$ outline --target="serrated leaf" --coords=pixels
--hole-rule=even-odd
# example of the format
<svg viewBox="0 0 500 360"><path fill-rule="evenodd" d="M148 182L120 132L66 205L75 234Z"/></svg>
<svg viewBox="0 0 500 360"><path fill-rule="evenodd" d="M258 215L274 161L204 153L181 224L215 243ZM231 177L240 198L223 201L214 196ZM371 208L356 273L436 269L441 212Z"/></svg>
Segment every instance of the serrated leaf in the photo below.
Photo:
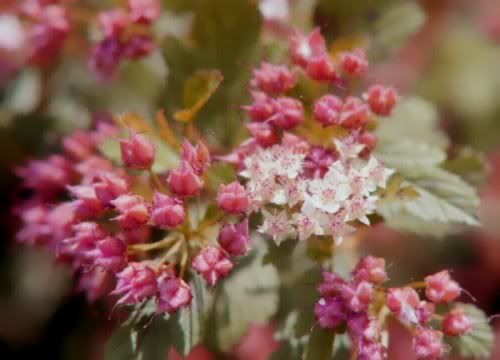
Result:
<svg viewBox="0 0 500 360"><path fill-rule="evenodd" d="M456 155L446 161L442 166L445 169L464 178L468 182L476 186L481 185L487 173L487 165L486 160L483 154L468 147L464 147Z"/></svg>
<svg viewBox="0 0 500 360"><path fill-rule="evenodd" d="M315 326L310 334L308 343L304 352L302 359L305 360L328 360L332 358L333 346L335 335L333 331L324 329L318 326Z"/></svg>
<svg viewBox="0 0 500 360"><path fill-rule="evenodd" d="M194 118L194 117L219 87L223 79L222 73L217 70L199 70L186 80L184 86L184 109L177 111L174 115L175 120L182 122L191 122Z"/></svg>
<svg viewBox="0 0 500 360"><path fill-rule="evenodd" d="M473 325L472 329L465 334L457 337L447 337L447 341L451 345L453 352L459 353L461 356L477 358L490 358L494 343L494 334L491 327L488 322L489 321L484 312L475 306L470 304L464 304L458 303L457 306L459 306L463 309L465 314L470 318Z"/></svg>
<svg viewBox="0 0 500 360"><path fill-rule="evenodd" d="M230 276L219 285L217 297L215 303L217 331L217 336L220 347L225 351L237 342L246 331L252 322L265 323L278 311L278 293L279 279L276 269L271 265L263 265L264 248L263 239L259 237L254 237L252 245L254 249L253 253L245 257L235 268Z"/></svg>

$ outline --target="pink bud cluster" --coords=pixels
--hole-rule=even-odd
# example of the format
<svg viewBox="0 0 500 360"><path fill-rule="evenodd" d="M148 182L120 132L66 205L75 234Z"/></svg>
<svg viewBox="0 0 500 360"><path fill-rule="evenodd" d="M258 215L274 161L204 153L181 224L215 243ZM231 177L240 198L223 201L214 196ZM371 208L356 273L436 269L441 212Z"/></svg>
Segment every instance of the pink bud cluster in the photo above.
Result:
<svg viewBox="0 0 500 360"><path fill-rule="evenodd" d="M89 65L99 78L103 79L107 79L112 76L116 68L122 59L135 59L140 58L149 54L155 49L155 44L151 32L151 24L158 19L161 13L161 6L159 0L128 0L126 8L116 8L104 11L98 14L98 24L103 35L103 39L93 47L90 56Z"/></svg>
<svg viewBox="0 0 500 360"><path fill-rule="evenodd" d="M440 317L441 321L441 331L434 329L428 325L435 313L437 304L441 303L448 304L457 298L460 294L460 289L457 283L450 278L448 271L444 271L425 277L425 292L428 300L421 300L419 293L411 286L385 289L380 286L387 278L384 259L365 255L358 263L351 273L351 280L347 281L337 274L323 271L323 282L318 285L317 289L321 297L317 303L314 310L318 324L325 329L340 330L343 324L347 325L346 329L354 344L359 358L368 359L385 359L385 350L380 343L380 320L373 316L374 307L380 307L380 299L385 298L385 305L395 317L408 326L414 327L413 350L418 359L439 359L444 355L446 348L443 342L443 334L450 336L459 336L471 330L473 324L460 306L456 306Z"/></svg>
<svg viewBox="0 0 500 360"><path fill-rule="evenodd" d="M381 342L381 336L378 321L369 313L369 307L374 299L376 288L387 279L384 259L367 256L361 259L351 274L351 280L347 281L337 274L323 271L323 281L317 288L321 298L316 304L314 311L319 325L327 329L337 329L340 325L345 324L353 345L353 349L357 349L359 359L379 360L385 358L386 350Z"/></svg>

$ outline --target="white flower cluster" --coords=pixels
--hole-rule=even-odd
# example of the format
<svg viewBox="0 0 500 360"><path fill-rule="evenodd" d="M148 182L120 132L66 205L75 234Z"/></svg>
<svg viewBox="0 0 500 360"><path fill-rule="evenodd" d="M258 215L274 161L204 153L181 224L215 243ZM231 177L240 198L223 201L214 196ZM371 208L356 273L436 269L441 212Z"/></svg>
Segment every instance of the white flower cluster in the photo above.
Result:
<svg viewBox="0 0 500 360"><path fill-rule="evenodd" d="M373 155L367 160L359 159L358 154L364 147L349 137L335 143L341 157L331 165L323 178L310 179L303 176L303 167L306 154L290 146L278 145L265 149L259 149L244 160L245 169L239 174L248 179L247 188L251 196L254 210L262 210L264 221L259 231L272 237L277 244L281 243L285 238L297 235L301 241L313 235L321 235L332 236L336 243L340 243L344 236L356 230L349 222L356 221L369 225L368 215L374 212L378 198L375 193L378 187L385 188L387 180L394 171L385 167Z"/></svg>

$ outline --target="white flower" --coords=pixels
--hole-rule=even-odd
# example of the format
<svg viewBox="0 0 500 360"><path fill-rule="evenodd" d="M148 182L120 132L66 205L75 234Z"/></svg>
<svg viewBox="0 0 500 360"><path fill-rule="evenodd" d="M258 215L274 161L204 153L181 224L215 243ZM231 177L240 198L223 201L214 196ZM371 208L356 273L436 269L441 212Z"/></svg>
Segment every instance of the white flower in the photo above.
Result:
<svg viewBox="0 0 500 360"><path fill-rule="evenodd" d="M323 235L324 232L323 229L316 218L313 216L309 216L303 213L297 213L293 215L293 220L295 221L295 225L299 236L300 241L304 240L308 238L312 235Z"/></svg>
<svg viewBox="0 0 500 360"><path fill-rule="evenodd" d="M346 221L358 220L366 225L370 225L367 215L373 213L376 207L376 203L378 199L376 196L371 196L367 198L361 197L355 197L345 202L346 217Z"/></svg>
<svg viewBox="0 0 500 360"><path fill-rule="evenodd" d="M376 186L374 182L369 179L364 173L353 168L349 171L348 181L349 185L351 194L355 196L368 196L372 192L376 190Z"/></svg>
<svg viewBox="0 0 500 360"><path fill-rule="evenodd" d="M284 178L280 179L280 183L281 187L275 192L274 196L271 201L273 203L277 205L286 205L290 207L294 207L298 203L304 200L304 196L306 192L308 184L308 181L303 179L294 179Z"/></svg>
<svg viewBox="0 0 500 360"><path fill-rule="evenodd" d="M305 201L308 201L317 208L329 213L334 213L338 211L344 202L350 195L350 187L344 174L338 171L338 168L332 167L327 173L323 179L315 179L310 181L308 188L310 196L306 194Z"/></svg>
<svg viewBox="0 0 500 360"><path fill-rule="evenodd" d="M350 159L357 158L359 153L362 151L365 145L358 142L356 134L347 136L341 139L334 139L334 143L336 147L336 149L339 153L342 160L346 160Z"/></svg>
<svg viewBox="0 0 500 360"><path fill-rule="evenodd" d="M286 177L290 179L295 179L303 169L303 165L306 154L299 152L297 152L292 148L279 145L274 145L271 149L275 159L274 170L276 175L282 176Z"/></svg>
<svg viewBox="0 0 500 360"><path fill-rule="evenodd" d="M333 238L337 246L342 243L344 236L348 235L356 230L355 228L346 223L346 216L344 211L340 211L335 214L330 214L326 219L324 226L325 230L325 234L330 234Z"/></svg>
<svg viewBox="0 0 500 360"><path fill-rule="evenodd" d="M26 35L22 25L18 17L11 15L0 15L0 49L10 52L15 52L20 51L24 48L26 41Z"/></svg>
<svg viewBox="0 0 500 360"><path fill-rule="evenodd" d="M265 210L261 210L264 216L264 222L262 226L260 226L258 231L264 234L271 236L278 246L286 238L294 234L294 229L291 223L288 218L287 212L283 210L279 212L274 211L274 213L271 213Z"/></svg>
<svg viewBox="0 0 500 360"><path fill-rule="evenodd" d="M364 168L359 172L364 176L373 183L373 191L378 187L385 188L387 183L388 178L396 171L392 169L387 168L381 163L373 156L371 156L368 162Z"/></svg>

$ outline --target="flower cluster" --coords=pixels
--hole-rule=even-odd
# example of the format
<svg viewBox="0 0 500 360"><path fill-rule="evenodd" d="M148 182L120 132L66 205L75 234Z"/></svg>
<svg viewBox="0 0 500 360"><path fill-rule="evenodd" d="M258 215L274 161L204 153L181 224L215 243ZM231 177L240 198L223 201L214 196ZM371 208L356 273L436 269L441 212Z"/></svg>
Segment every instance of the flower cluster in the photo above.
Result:
<svg viewBox="0 0 500 360"><path fill-rule="evenodd" d="M127 8L115 8L101 12L97 16L99 27L103 36L102 40L92 48L89 62L90 66L97 75L104 79L108 78L113 74L116 67L122 59L136 59L149 54L155 49L155 43L152 36L150 27L153 22L158 19L161 13L161 6L159 0L127 0Z"/></svg>
<svg viewBox="0 0 500 360"><path fill-rule="evenodd" d="M395 89L376 85L369 88L362 99L351 95L344 98L331 94L322 95L312 103L313 120L307 117L302 100L282 95L296 86L298 73L302 71L313 80L336 84L354 77L362 77L366 74L368 62L362 49L339 53L336 66L327 50L324 39L317 29L307 36L297 33L291 38L290 59L295 68L290 69L285 65L274 65L264 62L259 69L254 70L251 82L253 103L243 107L251 119L247 127L252 137L224 159L238 165L242 177L248 179L246 186L251 198L251 207L253 211L262 210L265 220L259 231L269 235L278 243L287 237L297 235L302 240L312 236L332 236L337 243L354 230L356 221L369 225L368 215L374 212L377 201L376 190L386 186L387 179L394 173L370 154L376 143L376 137L367 130L368 122L374 121L374 115L388 116L397 100ZM295 135L292 131L306 125L307 121L318 122L324 127L337 129L340 135L326 140L329 145L317 144L311 139Z"/></svg>
<svg viewBox="0 0 500 360"><path fill-rule="evenodd" d="M354 346L352 350L357 352L359 359L379 360L385 358L386 350L381 341L381 330L385 322L383 309L388 309L399 321L413 329L413 350L418 359L437 359L442 357L446 350L443 340L443 333L449 336L458 336L470 331L473 325L471 320L459 306L452 307L444 316L436 314L436 304L448 305L460 295L461 290L457 283L451 279L449 272L445 270L426 277L424 283L416 283L406 287L385 289L381 286L387 278L384 259L367 256L361 259L351 273L351 279L347 281L337 274L326 271L323 272L323 281L317 288L321 297L314 310L318 324L325 329L338 329L344 323ZM441 332L429 326L430 319L439 319L441 323ZM415 288L425 287L426 300L421 300Z"/></svg>
<svg viewBox="0 0 500 360"><path fill-rule="evenodd" d="M123 167L117 166L99 152L99 145L105 140L117 135L118 130L111 122L101 121L90 131L78 130L62 140L64 154L51 156L44 160L34 160L16 171L23 180L23 187L33 192L31 199L17 209L23 224L17 236L19 241L37 245L46 245L53 249L59 260L70 263L80 281L79 288L88 291L88 299L95 299L106 292L101 285L114 276L117 281L111 294L119 296L118 304L136 304L154 298L159 312L173 312L191 302L192 294L189 286L184 280L189 264L212 287L232 270L233 264L229 258L244 255L249 249L249 231L246 216L250 201L247 191L237 182L221 186L214 202L221 210L215 218L192 224L188 211L190 207L197 211L198 201L191 203L190 199L201 196L205 181L204 176L211 163L210 151L201 140L193 146L187 139L183 142L178 166L158 174L151 169L155 163L157 149L154 143L143 134L130 130L129 137L118 140ZM206 232L222 218L226 219L219 232L217 244L211 245ZM152 228L165 232L162 240L150 242ZM149 184L139 193L134 190L142 184L144 174L148 174ZM229 222L230 217L237 218L238 222ZM163 248L164 253L157 256Z"/></svg>

